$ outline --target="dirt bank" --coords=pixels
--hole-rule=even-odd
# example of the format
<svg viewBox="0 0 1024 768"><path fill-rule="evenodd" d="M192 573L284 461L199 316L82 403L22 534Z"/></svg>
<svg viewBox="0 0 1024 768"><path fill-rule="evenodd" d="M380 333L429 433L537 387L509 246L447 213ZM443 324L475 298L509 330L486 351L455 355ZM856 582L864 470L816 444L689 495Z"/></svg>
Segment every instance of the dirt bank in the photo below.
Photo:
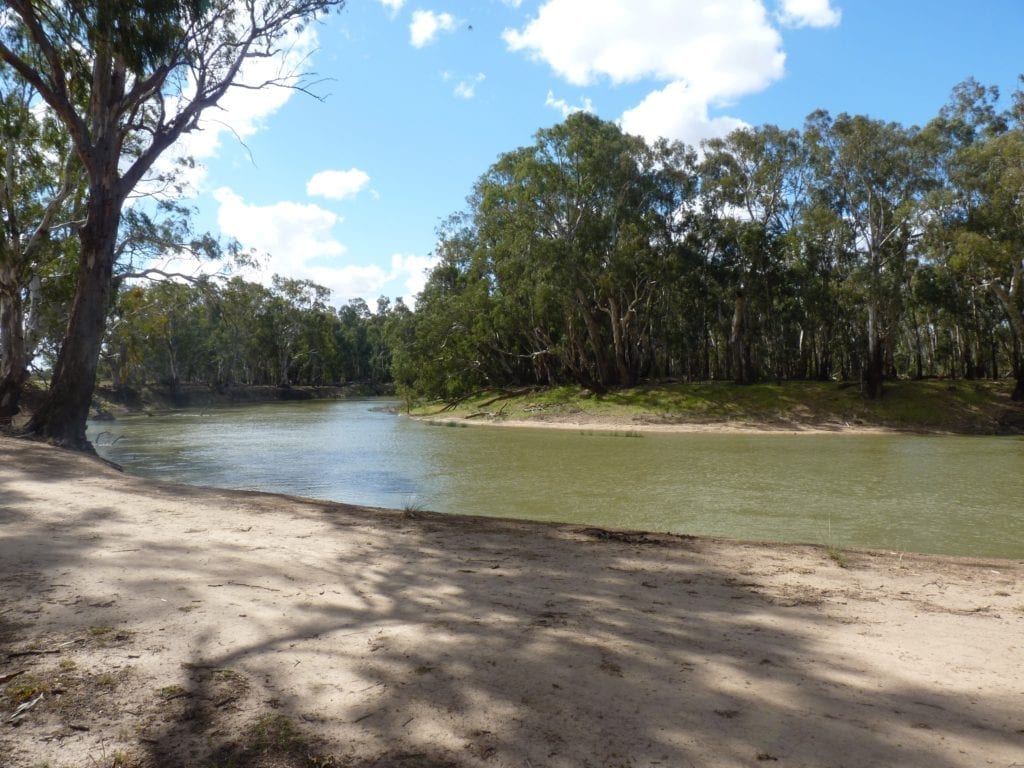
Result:
<svg viewBox="0 0 1024 768"><path fill-rule="evenodd" d="M937 766L1020 765L1024 756L1024 564L740 543L368 509L262 494L199 489L129 478L88 457L0 437L0 763L11 768L74 766L513 766Z"/></svg>

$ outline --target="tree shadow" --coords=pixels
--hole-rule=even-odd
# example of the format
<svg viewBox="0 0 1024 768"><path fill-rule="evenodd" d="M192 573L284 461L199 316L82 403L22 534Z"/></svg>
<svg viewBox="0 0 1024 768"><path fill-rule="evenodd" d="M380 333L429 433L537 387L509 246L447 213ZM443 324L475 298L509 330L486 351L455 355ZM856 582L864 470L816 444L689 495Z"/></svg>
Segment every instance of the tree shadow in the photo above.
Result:
<svg viewBox="0 0 1024 768"><path fill-rule="evenodd" d="M486 765L616 766L701 764L710 743L722 766L790 759L818 765L854 753L866 764L953 765L941 740L956 737L1006 752L1020 739L1006 726L1017 718L1010 707L922 689L899 679L880 680L852 660L825 655L818 639L831 620L812 596L779 598L763 591L756 578L709 566L700 543L643 534L624 537L588 529L418 515L415 519L377 512L371 521L337 509L331 513L341 536L364 524L377 528L380 540L359 558L339 560L333 573L349 599L321 604L306 598L289 610L284 625L263 624L255 638L224 653L211 635L197 645L192 664L208 670L244 670L250 680L262 680L260 696L276 719L307 735L262 752L303 765L330 759L341 765L481 766ZM153 740L149 757L159 766L180 765L182 744L195 744L201 719L189 716L169 722ZM254 757L253 737L214 738L213 763ZM214 673L191 675L188 699L208 705L221 695ZM315 678L289 679L288 667L316 666ZM902 741L913 731L932 733L931 744ZM289 573L265 573L263 583L287 584ZM447 547L456 529L462 540L454 557ZM267 715L250 716L248 728L261 727Z"/></svg>

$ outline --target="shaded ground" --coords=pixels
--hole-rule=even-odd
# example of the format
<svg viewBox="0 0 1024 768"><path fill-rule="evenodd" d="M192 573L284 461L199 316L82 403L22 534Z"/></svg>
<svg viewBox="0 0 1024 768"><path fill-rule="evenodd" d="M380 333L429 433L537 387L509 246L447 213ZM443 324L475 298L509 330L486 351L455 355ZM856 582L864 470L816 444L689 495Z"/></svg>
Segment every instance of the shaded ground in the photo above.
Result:
<svg viewBox="0 0 1024 768"><path fill-rule="evenodd" d="M1024 563L849 552L602 531L595 529L372 510L271 495L199 489L128 478L90 458L0 437L0 763L11 768L34 766L473 766L935 766L1024 765Z"/></svg>

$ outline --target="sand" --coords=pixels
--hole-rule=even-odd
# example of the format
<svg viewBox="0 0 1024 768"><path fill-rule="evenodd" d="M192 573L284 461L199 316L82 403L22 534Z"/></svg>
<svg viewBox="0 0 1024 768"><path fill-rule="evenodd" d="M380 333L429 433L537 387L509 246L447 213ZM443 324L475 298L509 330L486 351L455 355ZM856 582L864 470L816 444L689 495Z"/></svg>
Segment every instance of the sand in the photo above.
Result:
<svg viewBox="0 0 1024 768"><path fill-rule="evenodd" d="M370 509L274 495L195 488L128 477L90 457L0 437L0 766L470 766L488 768L691 766L1024 766L1024 563L773 545Z"/></svg>

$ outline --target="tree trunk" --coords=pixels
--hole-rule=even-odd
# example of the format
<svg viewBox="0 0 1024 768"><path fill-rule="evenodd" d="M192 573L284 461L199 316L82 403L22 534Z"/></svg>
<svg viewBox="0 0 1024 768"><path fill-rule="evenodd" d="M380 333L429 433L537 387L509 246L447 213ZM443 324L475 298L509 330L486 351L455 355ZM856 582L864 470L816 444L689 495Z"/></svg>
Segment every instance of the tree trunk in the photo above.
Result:
<svg viewBox="0 0 1024 768"><path fill-rule="evenodd" d="M21 293L13 276L5 272L0 275L0 424L9 424L20 409L19 404L23 387L26 380L28 363L25 344L22 300Z"/></svg>
<svg viewBox="0 0 1024 768"><path fill-rule="evenodd" d="M1015 387L1011 394L1011 400L1018 402L1024 401L1024 367L1021 367L1017 375Z"/></svg>
<svg viewBox="0 0 1024 768"><path fill-rule="evenodd" d="M61 446L86 451L93 450L85 435L87 420L94 390L100 351L112 289L112 278L117 233L120 219L121 199L112 189L90 184L87 221L80 231L80 249L76 290L62 346L57 358L49 392L23 432L44 439Z"/></svg>
<svg viewBox="0 0 1024 768"><path fill-rule="evenodd" d="M738 384L750 384L750 362L749 353L746 348L747 344L745 329L746 298L742 290L737 290L735 295L734 312L731 326L730 341L730 348L732 361L734 382Z"/></svg>
<svg viewBox="0 0 1024 768"><path fill-rule="evenodd" d="M871 399L879 399L882 395L882 385L884 369L884 356L879 332L877 310L875 304L872 300L868 305L867 333L868 341L868 354L864 372L864 394Z"/></svg>
<svg viewBox="0 0 1024 768"><path fill-rule="evenodd" d="M598 323L594 316L590 306L581 290L577 288L576 293L577 303L586 328L592 354L595 384L603 390L611 382L612 378L603 346L602 347L600 328Z"/></svg>
<svg viewBox="0 0 1024 768"><path fill-rule="evenodd" d="M617 300L610 295L607 299L607 313L609 317L612 334L615 362L618 380L618 385L631 386L636 382L627 357L625 333L628 328L628 317L620 317L620 308Z"/></svg>

